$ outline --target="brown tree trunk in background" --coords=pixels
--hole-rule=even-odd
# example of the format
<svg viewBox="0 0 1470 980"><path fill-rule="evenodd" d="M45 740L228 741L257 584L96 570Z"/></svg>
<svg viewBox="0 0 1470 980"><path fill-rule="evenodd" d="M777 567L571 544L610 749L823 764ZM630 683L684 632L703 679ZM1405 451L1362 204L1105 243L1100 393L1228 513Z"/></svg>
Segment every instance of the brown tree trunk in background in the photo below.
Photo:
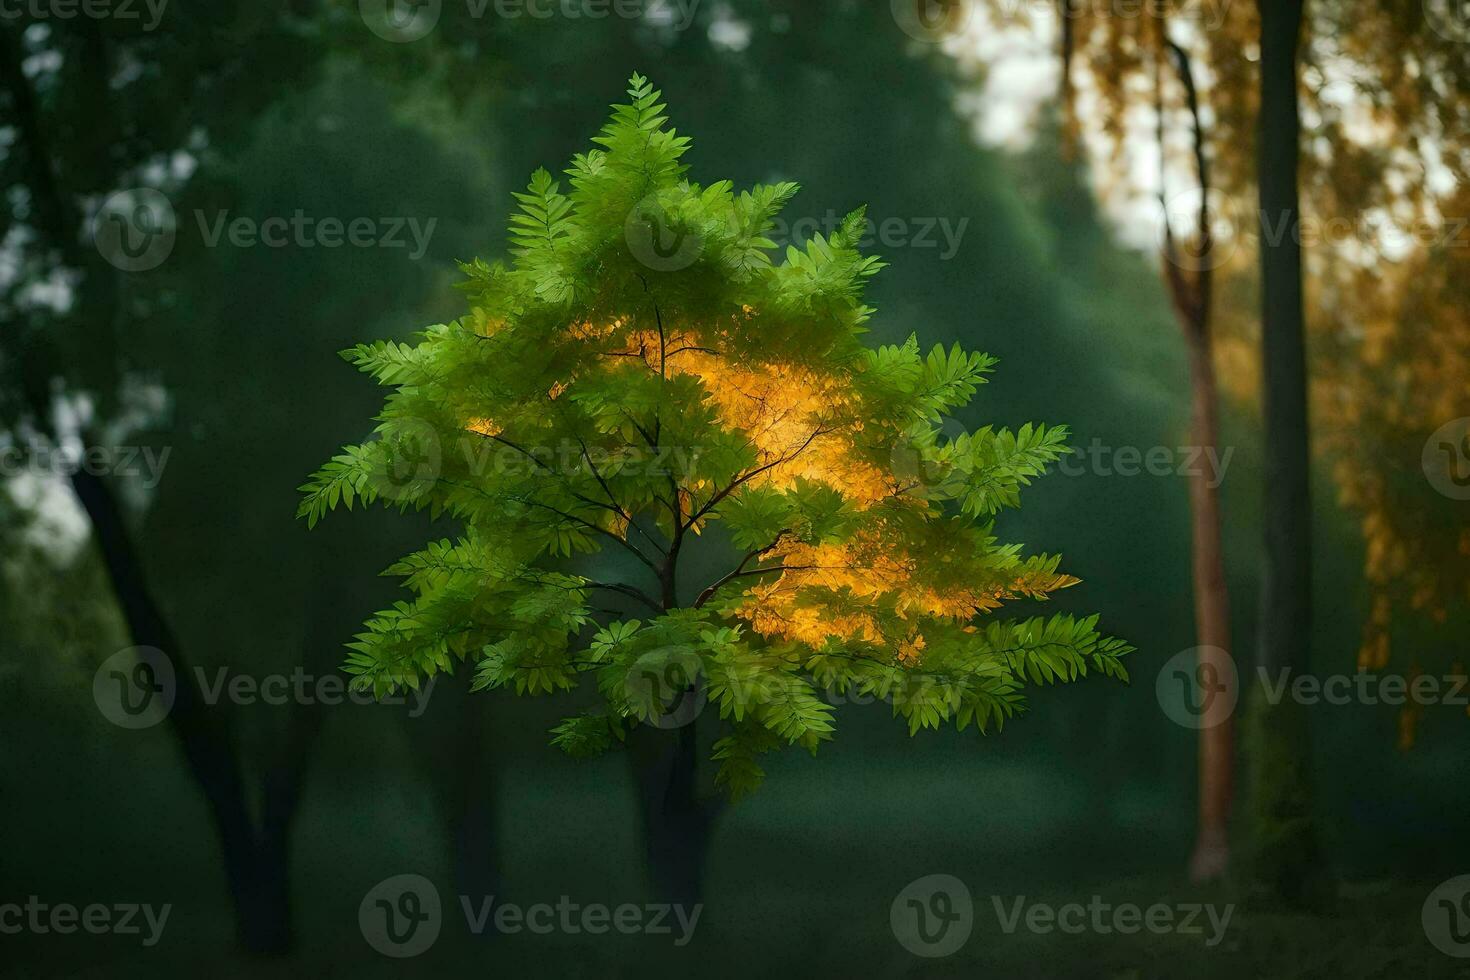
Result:
<svg viewBox="0 0 1470 980"><path fill-rule="evenodd" d="M1204 676L1224 679L1234 675L1231 654L1230 607L1224 567L1219 491L1212 468L1198 467L1189 477L1192 542L1192 569L1197 643L1200 649L1198 668ZM1196 844L1190 863L1190 878L1198 883L1218 879L1228 871L1230 853L1228 827L1234 788L1234 715L1227 713L1222 718L1207 717L1199 735L1198 823ZM1210 343L1207 331L1191 334L1190 363L1192 398L1192 440L1204 459L1218 458L1218 396Z"/></svg>
<svg viewBox="0 0 1470 980"><path fill-rule="evenodd" d="M1192 252L1187 261L1166 223L1165 271L1171 297L1187 345L1191 396L1191 440L1199 461L1219 459L1218 387L1214 368L1211 323L1214 266L1219 257L1214 250L1210 197L1212 189L1195 79L1188 53L1167 39L1166 27L1160 24L1162 47L1172 57L1181 82L1192 123L1194 155L1200 194ZM1211 466L1197 465L1189 476L1192 570L1198 669L1203 676L1222 680L1235 675L1231 651L1230 607L1223 552L1219 481L1224 475ZM1230 858L1229 822L1234 790L1234 716L1228 711L1221 716L1207 713L1199 733L1197 838L1190 863L1190 877L1197 882L1215 881L1227 872ZM1160 151L1163 156L1163 102L1161 85L1158 98ZM1187 267L1195 271L1192 279L1186 276Z"/></svg>
<svg viewBox="0 0 1470 980"><path fill-rule="evenodd" d="M1261 22L1261 78L1258 171L1261 217L1262 333L1265 555L1259 621L1258 668L1273 680L1284 670L1296 677L1310 670L1311 615L1311 529L1309 428L1302 254L1300 245L1298 52L1303 28L1305 0L1257 0ZM1288 697L1270 705L1263 685L1254 686L1249 721L1252 881L1261 897L1294 905L1309 904L1325 879L1314 808L1311 745L1305 708Z"/></svg>

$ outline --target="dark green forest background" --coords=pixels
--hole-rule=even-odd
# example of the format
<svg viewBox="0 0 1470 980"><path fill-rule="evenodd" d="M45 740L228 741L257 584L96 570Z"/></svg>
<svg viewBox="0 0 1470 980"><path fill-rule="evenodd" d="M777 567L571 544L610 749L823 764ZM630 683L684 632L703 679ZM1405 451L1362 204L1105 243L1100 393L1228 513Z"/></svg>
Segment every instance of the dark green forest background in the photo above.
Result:
<svg viewBox="0 0 1470 980"><path fill-rule="evenodd" d="M47 101L43 122L61 177L80 198L146 182L150 166L174 166L166 191L181 224L170 258L57 312L17 299L43 272L25 264L5 282L6 384L54 374L96 394L95 412L134 423L116 441L171 450L157 489L119 487L147 578L192 665L247 674L332 671L361 619L397 596L394 582L370 577L429 535L428 519L376 510L341 516L310 533L294 516L299 482L376 412L379 396L335 351L461 315L454 260L501 256L511 194L537 165L558 169L593 133L635 69L664 89L696 180L801 181L790 216L819 218L867 204L872 217L969 219L959 249L877 248L889 264L871 286L875 341L961 342L1001 358L965 423L1069 423L1077 446L1185 446L1189 399L1183 346L1151 258L1119 247L1049 122L1031 150L1012 156L976 144L945 60L896 29L886 3L727 1L699 5L687 30L644 20L475 19L451 2L431 38L393 45L367 31L354 4L180 4L147 36L110 22L0 23L12 63L29 45L66 47L68 96ZM5 579L0 609L0 899L173 903L165 939L151 949L126 936L0 935L0 976L318 975L715 976L802 973L818 976L1463 976L1422 937L1419 903L1436 882L1470 869L1466 740L1431 719L1412 753L1396 748L1397 710L1386 706L1320 707L1314 714L1318 802L1341 899L1321 915L1246 914L1217 949L1194 938L1003 935L983 913L963 953L930 963L912 957L889 932L889 902L910 880L940 872L963 878L976 895L1109 896L1118 901L1232 900L1228 885L1194 891L1184 872L1194 829L1196 736L1159 709L1154 676L1170 657L1193 646L1186 481L1177 477L1051 474L1028 491L1027 508L1001 518L1006 538L1064 556L1082 582L1057 604L1092 611L1135 646L1130 686L1092 683L1047 689L1002 736L944 731L910 738L884 705L842 707L841 735L820 757L778 756L762 791L723 814L712 845L703 918L688 948L644 936L467 937L453 928L419 961L387 961L363 943L356 917L361 896L383 877L412 871L455 890L521 902L644 900L631 779L622 755L574 762L546 744L569 701L468 693L465 674L440 680L420 718L397 706L224 707L248 786L261 792L283 765L301 777L286 859L295 950L283 959L241 952L215 826L168 725L126 732L97 712L91 679L101 661L131 644L96 550L38 524L20 487L0 507ZM426 255L402 248L207 247L193 214L290 215L299 208L318 216L437 219ZM1319 480L1315 664L1322 673L1352 672L1365 606L1358 535ZM1257 419L1227 413L1223 443L1236 450L1222 488L1236 635L1250 648L1260 523ZM120 88L86 76L86 53L98 44L126 51L141 80ZM717 44L716 17L749 25L748 45ZM25 164L13 134L2 146L9 185ZM158 155L194 133L188 165ZM115 390L152 392L129 405Z"/></svg>

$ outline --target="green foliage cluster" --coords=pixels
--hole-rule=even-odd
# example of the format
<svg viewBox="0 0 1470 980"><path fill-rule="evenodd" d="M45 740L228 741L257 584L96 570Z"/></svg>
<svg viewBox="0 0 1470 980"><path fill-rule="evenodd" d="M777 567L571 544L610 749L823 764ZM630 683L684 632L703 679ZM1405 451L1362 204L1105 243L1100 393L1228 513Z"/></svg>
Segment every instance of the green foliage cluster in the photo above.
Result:
<svg viewBox="0 0 1470 980"><path fill-rule="evenodd" d="M993 537L993 518L1065 451L1065 428L1036 425L942 436L941 422L969 401L995 364L987 355L939 347L924 356L915 340L871 350L865 344L864 285L883 265L858 251L864 213L854 211L836 232L778 252L768 233L797 186L785 183L737 192L727 180L704 187L685 179L688 139L668 126L658 91L634 74L629 98L568 170L569 193L543 169L534 175L510 224L511 261L463 265L470 315L426 330L417 344L364 343L343 356L390 389L374 440L344 449L306 483L300 513L312 524L339 505L380 502L448 517L464 525L460 537L433 542L388 569L413 595L368 620L345 663L357 686L380 694L470 662L476 688L539 694L571 690L593 673L601 707L557 726L552 742L578 756L615 746L633 724L678 725L692 700L719 713L718 781L739 796L760 783L759 755L787 744L814 750L833 733L833 695L887 698L912 732L949 723L997 729L1024 706L1023 685L1076 680L1091 670L1126 680L1124 643L1098 634L1095 616L1000 620L987 615L1009 599L1039 599L1076 581L1057 572L1057 556L1028 556ZM680 557L714 525L734 550L730 570L695 595L681 595ZM574 556L607 551L626 571L594 579L576 571Z"/></svg>

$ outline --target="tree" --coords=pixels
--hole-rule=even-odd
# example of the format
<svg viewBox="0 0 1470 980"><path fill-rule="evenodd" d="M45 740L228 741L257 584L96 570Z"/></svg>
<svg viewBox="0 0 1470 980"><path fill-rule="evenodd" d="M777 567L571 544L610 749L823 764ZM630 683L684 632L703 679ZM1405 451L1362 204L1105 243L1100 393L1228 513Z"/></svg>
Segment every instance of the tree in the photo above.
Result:
<svg viewBox="0 0 1470 980"><path fill-rule="evenodd" d="M1260 0L1261 65L1257 179L1262 230L1261 263L1262 305L1262 414L1265 433L1264 550L1257 663L1259 670L1273 675L1283 669L1302 674L1310 671L1312 555L1308 394L1299 189L1301 123L1298 87L1298 59L1305 0ZM1320 878L1321 843L1313 810L1313 779L1309 728L1304 707L1290 697L1272 705L1259 689L1251 702L1252 788L1255 834L1252 877L1274 896L1302 902ZM1288 234L1272 237L1273 227L1284 227Z"/></svg>
<svg viewBox="0 0 1470 980"><path fill-rule="evenodd" d="M0 286L0 314L7 320L0 369L0 420L26 449L74 435L86 446L100 445L110 424L128 415L126 395L139 370L122 338L164 290L137 289L88 242L90 228L103 220L93 204L128 186L173 192L187 180L169 161L196 160L202 145L223 151L274 95L315 72L323 48L279 17L260 17L246 35L222 32L221 10L171 12L170 28L155 32L142 17L38 17L32 12L0 25L0 99L17 136L0 157L0 172L14 189L0 215L13 272ZM264 765L258 786L248 776L228 713L211 711L189 667L198 662L183 645L134 530L127 502L111 480L82 468L69 475L70 487L86 516L131 643L165 651L181 680L167 721L209 810L218 835L241 941L250 950L281 951L290 943L284 860L291 818L301 787L311 724L289 737L293 751ZM59 405L88 405L74 434L57 424ZM244 69L254 58L272 62L271 85ZM187 98L173 84L180 76L192 79Z"/></svg>
<svg viewBox="0 0 1470 980"><path fill-rule="evenodd" d="M1115 164L1124 152L1127 135L1121 117L1139 92L1148 93L1153 102L1159 157L1159 199L1164 213L1160 252L1164 285L1186 346L1190 396L1190 442L1201 452L1215 453L1220 443L1219 401L1214 330L1215 268L1213 164L1193 57L1172 35L1165 5L1152 17L1123 17L1064 0L1060 3L1061 89L1070 146L1078 142L1076 63L1082 60L1097 67L1087 78L1101 94L1108 114L1097 135ZM1199 677L1212 686L1233 673L1229 592L1226 579L1219 484L1204 470L1195 469L1190 477L1191 573ZM1194 881L1211 881L1226 874L1230 858L1229 826L1235 787L1235 725L1230 713L1215 713L1200 727L1196 840L1189 869ZM1188 160L1194 185L1190 192L1171 199L1167 180L1174 166L1169 124L1181 112L1189 130ZM1181 237L1172 224L1170 212L1173 201L1190 202L1189 225ZM996 14L1006 17L1003 3Z"/></svg>
<svg viewBox="0 0 1470 980"><path fill-rule="evenodd" d="M1437 429L1454 430L1464 386L1463 323L1456 300L1455 255L1465 236L1453 216L1464 214L1463 180L1470 143L1469 49L1464 26L1444 3L1386 5L1358 0L1318 0L1294 14L1295 5L1211 4L1189 0L1147 8L1141 16L1069 0L1060 3L1063 99L1101 112L1073 115L1073 130L1102 151L1115 175L1138 171L1129 119L1153 100L1162 118L1190 108L1188 79L1181 75L1182 103L1159 100L1157 80L1167 52L1196 65L1213 182L1195 202L1202 228L1193 260L1215 279L1214 342L1226 393L1255 405L1266 382L1262 324L1270 319L1278 359L1269 382L1275 390L1264 429L1273 433L1274 486L1290 493L1270 495L1275 576L1265 598L1306 612L1309 469L1310 456L1287 467L1284 445L1308 451L1307 436L1277 428L1304 426L1310 400L1311 447L1330 464L1340 502L1358 516L1366 546L1363 572L1371 601L1357 666L1376 670L1390 665L1391 634L1420 618L1440 625L1466 596L1460 569L1469 546L1452 500L1429 489L1452 482L1446 471L1460 459L1432 442ZM1309 666L1303 637L1279 633L1293 614L1273 614L1267 662L1298 673ZM1273 105L1266 111L1261 84L1265 60L1249 57L1265 40L1275 56L1289 35L1294 88L1272 79ZM1433 656L1458 673L1459 652L1441 633L1440 655L1427 635L1413 644L1408 673L1418 673ZM1304 744L1250 760L1257 777L1279 763L1297 770ZM1280 338L1293 320L1309 332L1298 372ZM1271 850L1300 871L1311 848L1288 844ZM1407 705L1400 719L1400 743L1410 745L1420 710ZM1292 153L1282 119L1310 120ZM1141 190L1110 178L1099 186L1105 196ZM1278 836L1278 826L1252 828L1257 841ZM1299 377L1305 393L1287 393L1288 378ZM1269 779L1281 788L1297 777L1283 772ZM1271 267L1271 299L1263 292L1266 263ZM1268 151L1273 169L1261 172L1258 157ZM1276 654L1289 646L1294 659L1283 663Z"/></svg>
<svg viewBox="0 0 1470 980"><path fill-rule="evenodd" d="M769 227L798 186L787 182L736 193L728 180L703 187L683 179L690 140L668 127L659 93L639 75L590 150L573 158L567 196L545 170L537 171L510 222L512 262L465 264L470 315L426 330L417 346L382 341L345 350L345 358L390 388L374 441L345 448L304 485L300 514L313 525L328 511L357 501L428 510L463 523L463 535L434 542L390 567L414 595L369 618L344 664L357 686L383 694L472 662L476 688L539 694L573 690L594 673L600 703L554 728L552 743L575 755L595 755L639 733L656 739L657 756L641 767L649 865L660 888L681 897L696 895L713 809L700 792L698 724L708 701L719 721L714 783L735 799L760 785L762 755L788 744L814 751L833 734L833 695L888 697L912 733L946 723L998 730L1025 705L1024 686L1074 680L1091 670L1125 680L1126 643L1098 634L1095 615L996 619L997 608L1077 584L1051 555L1028 556L993 536L996 516L1064 450L1065 428L1033 424L940 437L942 416L968 403L995 363L988 355L938 347L922 356L917 342L866 349L863 286L883 265L858 251L863 211L774 262ZM737 556L714 581L691 583L685 558L706 541ZM596 577L575 571L575 555L597 555Z"/></svg>

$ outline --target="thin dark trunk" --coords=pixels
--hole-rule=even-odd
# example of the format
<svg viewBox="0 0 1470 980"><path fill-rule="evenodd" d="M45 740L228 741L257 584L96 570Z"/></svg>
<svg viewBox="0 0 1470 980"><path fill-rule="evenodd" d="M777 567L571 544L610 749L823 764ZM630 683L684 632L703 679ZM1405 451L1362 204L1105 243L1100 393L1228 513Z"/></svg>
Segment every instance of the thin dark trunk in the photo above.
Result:
<svg viewBox="0 0 1470 980"><path fill-rule="evenodd" d="M456 886L461 894L479 896L501 894L501 867L497 773L494 763L492 741L487 732L487 713L468 702L462 687L456 687L452 697L459 716L455 724L454 753L459 761L453 774L447 800L449 836L453 851L451 858Z"/></svg>
<svg viewBox="0 0 1470 980"><path fill-rule="evenodd" d="M285 924L269 921L284 914L284 905L269 913L263 906L262 866L257 850L256 833L244 780L229 728L220 713L210 711L195 673L180 652L180 645L151 592L116 498L102 478L80 469L71 477L73 488L89 518L111 583L134 645L157 648L169 657L176 679L176 694L167 719L188 767L208 803L221 846L227 881L236 909L238 935L245 948L266 953L278 950L272 939L290 934ZM288 800L294 810L294 792L276 802L278 812ZM284 823L279 835L284 841Z"/></svg>
<svg viewBox="0 0 1470 980"><path fill-rule="evenodd" d="M698 752L696 726L691 722L674 731L648 731L635 733L632 757L636 778L647 865L656 896L663 901L691 905L702 901L705 864L715 808L698 793Z"/></svg>
<svg viewBox="0 0 1470 980"><path fill-rule="evenodd" d="M1263 422L1265 431L1264 490L1265 558L1262 581L1258 667L1270 677L1285 669L1297 676L1309 670L1312 611L1310 472L1303 269L1300 239L1298 54L1304 19L1304 0L1258 0L1261 23L1261 82L1258 175L1261 216ZM1309 900L1321 879L1322 857L1314 809L1309 728L1303 707L1286 698L1272 706L1257 687L1251 706L1251 798L1254 882L1265 897L1298 905Z"/></svg>

